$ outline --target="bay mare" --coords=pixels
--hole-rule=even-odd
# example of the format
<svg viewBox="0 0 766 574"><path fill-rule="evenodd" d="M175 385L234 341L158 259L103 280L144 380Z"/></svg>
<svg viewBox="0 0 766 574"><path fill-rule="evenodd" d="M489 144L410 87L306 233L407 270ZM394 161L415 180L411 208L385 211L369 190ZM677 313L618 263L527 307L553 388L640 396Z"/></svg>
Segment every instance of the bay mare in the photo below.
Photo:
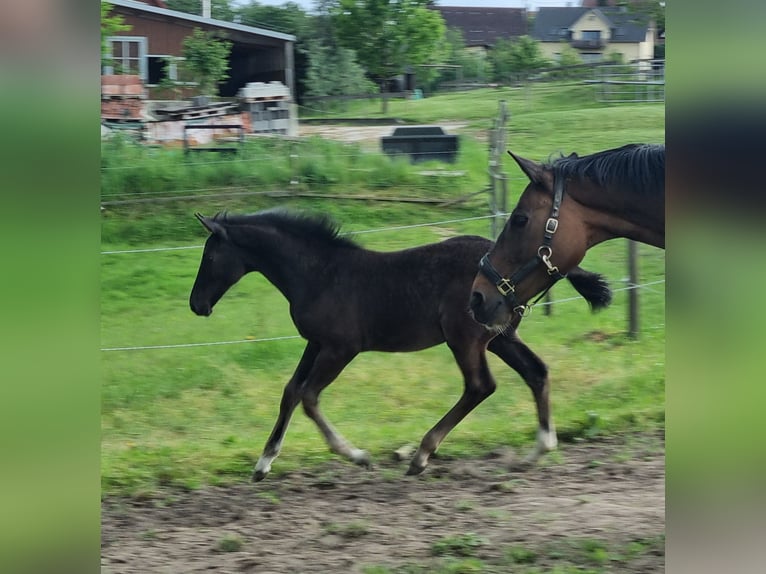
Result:
<svg viewBox="0 0 766 574"><path fill-rule="evenodd" d="M470 306L475 319L496 329L511 323L513 316L526 313L530 299L544 292L578 265L592 246L614 238L627 238L661 248L665 247L665 145L631 144L582 157L572 154L542 165L509 152L530 180L487 257L482 259L472 289Z"/></svg>
<svg viewBox="0 0 766 574"><path fill-rule="evenodd" d="M332 451L360 465L370 465L368 453L353 446L333 428L319 410L319 395L359 353L366 351L402 352L420 350L446 342L452 352L465 382L463 392L454 406L426 433L410 463L408 475L424 471L431 455L454 426L495 390L496 383L488 368L485 350L493 352L521 376L531 390L537 407L538 428L536 445L525 461L531 463L556 445L556 435L550 413L548 372L545 363L521 341L516 331L517 321L501 331L488 329L473 320L467 308L471 285L480 258L491 248L491 240L476 236L458 236L438 243L392 252L379 252L365 249L347 237L341 236L337 225L328 218L278 210L269 210L249 215L196 216L209 232L196 279L189 299L192 312L207 317L227 290L247 273L260 272L289 300L291 320L307 343L297 367L284 388L276 423L252 474L255 481L264 479L282 446L284 435L294 410L300 402L307 416L316 423ZM609 305L611 292L602 276L575 268L568 278L594 309ZM420 393L418 388L412 388L413 401Z"/></svg>

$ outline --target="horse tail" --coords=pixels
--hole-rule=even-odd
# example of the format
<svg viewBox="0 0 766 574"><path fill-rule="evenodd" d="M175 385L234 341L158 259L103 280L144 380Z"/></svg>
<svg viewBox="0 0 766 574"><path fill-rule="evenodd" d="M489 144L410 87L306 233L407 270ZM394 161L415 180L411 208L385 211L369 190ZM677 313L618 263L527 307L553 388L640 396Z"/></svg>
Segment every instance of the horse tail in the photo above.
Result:
<svg viewBox="0 0 766 574"><path fill-rule="evenodd" d="M579 267L575 267L567 274L567 278L578 293L586 299L590 306L592 311L595 312L609 306L612 300L612 292L605 277L597 273L590 272Z"/></svg>

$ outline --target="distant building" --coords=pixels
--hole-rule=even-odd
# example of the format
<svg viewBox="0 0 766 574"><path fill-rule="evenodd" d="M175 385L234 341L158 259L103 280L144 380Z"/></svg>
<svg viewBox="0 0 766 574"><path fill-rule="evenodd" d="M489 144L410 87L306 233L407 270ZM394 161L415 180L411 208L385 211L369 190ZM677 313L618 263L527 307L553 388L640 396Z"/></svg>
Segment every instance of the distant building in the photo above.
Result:
<svg viewBox="0 0 766 574"><path fill-rule="evenodd" d="M466 47L490 49L499 39L512 40L528 34L527 13L525 9L515 8L473 7L431 6L430 8L439 12L444 20L447 27L459 29L462 33Z"/></svg>
<svg viewBox="0 0 766 574"><path fill-rule="evenodd" d="M615 52L622 55L624 62L653 59L655 34L654 24L647 15L633 12L620 8L562 7L564 8L540 8L535 19L531 36L538 41L545 56L555 61L559 57L564 46L568 46L578 51L584 62L596 62L606 59L607 55Z"/></svg>
<svg viewBox="0 0 766 574"><path fill-rule="evenodd" d="M169 71L170 79L176 80L176 68L172 61L182 57L184 40L196 28L215 33L233 43L229 61L229 79L220 85L220 95L226 97L235 96L239 89L252 82L280 82L287 86L294 98L294 75L293 48L295 36L278 32L167 9L164 0L109 0L113 7L112 14L121 15L131 29L109 38L111 49L112 65L103 67L102 74L132 74L138 76L151 94ZM169 57L172 62L166 71L166 63Z"/></svg>

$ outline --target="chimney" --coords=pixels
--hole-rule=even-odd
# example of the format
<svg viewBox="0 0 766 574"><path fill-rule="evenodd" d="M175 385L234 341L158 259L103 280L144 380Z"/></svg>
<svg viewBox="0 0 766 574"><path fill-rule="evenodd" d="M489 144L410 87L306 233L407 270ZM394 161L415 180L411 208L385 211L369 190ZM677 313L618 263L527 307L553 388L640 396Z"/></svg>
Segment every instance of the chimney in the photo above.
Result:
<svg viewBox="0 0 766 574"><path fill-rule="evenodd" d="M202 16L205 18L211 18L211 0L202 0Z"/></svg>

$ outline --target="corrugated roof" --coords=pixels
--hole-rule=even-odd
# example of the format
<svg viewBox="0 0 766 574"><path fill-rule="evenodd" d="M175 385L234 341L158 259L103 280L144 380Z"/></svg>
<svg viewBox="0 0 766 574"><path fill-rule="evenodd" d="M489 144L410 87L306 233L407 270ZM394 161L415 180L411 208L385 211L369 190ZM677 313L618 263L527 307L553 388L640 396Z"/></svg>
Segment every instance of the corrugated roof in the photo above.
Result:
<svg viewBox="0 0 766 574"><path fill-rule="evenodd" d="M463 7L432 6L431 9L437 10L442 16L447 27L460 29L463 34L464 41L467 46L490 46L500 39L508 39L520 37L528 33L526 10L522 8Z"/></svg>
<svg viewBox="0 0 766 574"><path fill-rule="evenodd" d="M610 7L594 8L572 7L548 8L543 7L538 10L531 36L537 40L547 42L555 42L568 39L567 32L582 16L591 11L597 12L608 21L613 33L610 43L633 43L645 41L649 20L647 16L633 12Z"/></svg>
<svg viewBox="0 0 766 574"><path fill-rule="evenodd" d="M156 7L140 1L134 0L109 0L113 6L117 6L134 9L140 11L165 16L171 18L204 24L217 27L289 41L296 41L296 36L265 29L209 18L204 18L197 15Z"/></svg>

